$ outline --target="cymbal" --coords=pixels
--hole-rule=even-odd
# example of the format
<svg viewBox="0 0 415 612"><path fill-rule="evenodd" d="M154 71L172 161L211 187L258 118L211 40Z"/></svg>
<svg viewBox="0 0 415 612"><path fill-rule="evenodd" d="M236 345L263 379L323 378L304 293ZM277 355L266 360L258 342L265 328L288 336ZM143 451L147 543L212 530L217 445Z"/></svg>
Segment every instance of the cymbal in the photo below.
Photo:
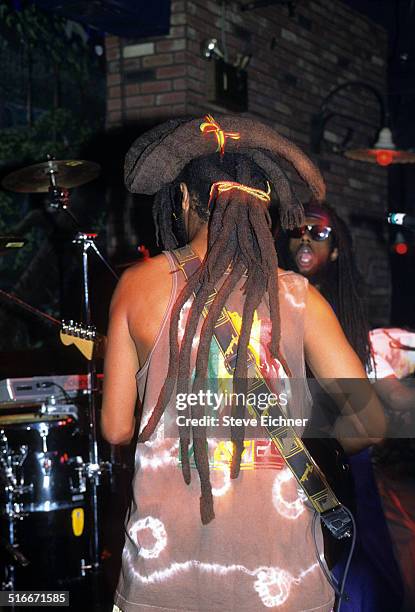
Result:
<svg viewBox="0 0 415 612"><path fill-rule="evenodd" d="M9 190L21 193L37 193L48 192L50 184L49 176L52 170L55 177L56 183L61 188L68 189L80 186L96 178L100 172L100 166L94 162L82 160L53 160L49 162L44 162L26 167L11 173L4 178L2 182L2 186Z"/></svg>

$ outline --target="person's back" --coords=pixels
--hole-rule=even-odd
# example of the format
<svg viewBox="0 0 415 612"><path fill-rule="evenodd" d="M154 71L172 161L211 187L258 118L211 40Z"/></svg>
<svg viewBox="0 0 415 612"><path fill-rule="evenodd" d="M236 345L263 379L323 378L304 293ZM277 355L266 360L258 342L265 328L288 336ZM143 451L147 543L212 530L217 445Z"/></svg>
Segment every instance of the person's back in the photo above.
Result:
<svg viewBox="0 0 415 612"><path fill-rule="evenodd" d="M162 417L156 430L137 455L133 490L134 500L126 531L128 535L123 555L123 569L115 600L122 610L128 611L130 603L167 609L180 593L180 609L209 611L219 608L249 612L276 606L282 610L330 610L333 603L332 591L318 563L311 527L313 512L304 502L295 480L264 431L263 436L244 440L245 450L241 459L241 472L237 480L230 480L231 443L228 439L208 437L209 461L215 506L215 518L207 528L200 522L199 505L200 493L194 459L190 460L193 474L189 486L183 487L178 440L166 436L167 421ZM137 376L138 394L142 402L142 427L147 423L168 370L170 309L186 283L172 253L166 253L163 264L158 261L148 270L131 271L131 286L141 286L142 275L158 270L157 288L149 287L147 294L151 303L155 295L160 295L160 286L172 285L169 297L165 294L157 310L158 330L147 358ZM307 284L300 276L282 272L279 279L280 311L284 323L281 344L293 377L304 382L303 338L304 316ZM266 303L259 306L250 342L271 372L279 365L269 357L265 359L270 321ZM230 313L242 312L243 296L241 288L246 279L242 279L225 306ZM212 341L209 370L219 372L219 378L224 377L224 367ZM289 412L291 417L306 418L310 407L305 394L304 401ZM138 312L132 293L131 332L133 336ZM262 530L252 529L252 521L260 520ZM189 309L184 307L183 326ZM137 344L143 344L140 331ZM171 414L167 409L164 414L167 420Z"/></svg>

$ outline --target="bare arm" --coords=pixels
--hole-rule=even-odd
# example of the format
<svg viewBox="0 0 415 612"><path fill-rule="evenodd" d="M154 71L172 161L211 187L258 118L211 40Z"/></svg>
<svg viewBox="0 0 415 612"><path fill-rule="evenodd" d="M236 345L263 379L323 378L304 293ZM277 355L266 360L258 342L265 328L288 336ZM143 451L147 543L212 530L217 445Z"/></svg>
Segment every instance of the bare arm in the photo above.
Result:
<svg viewBox="0 0 415 612"><path fill-rule="evenodd" d="M414 409L415 405L415 386L413 383L413 378L408 379L406 384L394 375L391 375L384 378L377 380L374 385L379 396L389 409L402 413Z"/></svg>
<svg viewBox="0 0 415 612"><path fill-rule="evenodd" d="M128 323L129 283L129 274L125 272L117 287L111 303L107 345L104 366L104 385L101 424L101 428L104 438L112 444L128 444L133 437L135 426L134 412L137 398L135 375L139 368L139 363L135 345L130 333Z"/></svg>
<svg viewBox="0 0 415 612"><path fill-rule="evenodd" d="M339 417L335 423L334 433L347 452L356 452L370 445L381 441L386 431L386 422L383 409L367 377L363 366L347 340L339 323L330 306L317 290L309 286L305 323L305 354L308 365L324 389L333 397L339 408Z"/></svg>

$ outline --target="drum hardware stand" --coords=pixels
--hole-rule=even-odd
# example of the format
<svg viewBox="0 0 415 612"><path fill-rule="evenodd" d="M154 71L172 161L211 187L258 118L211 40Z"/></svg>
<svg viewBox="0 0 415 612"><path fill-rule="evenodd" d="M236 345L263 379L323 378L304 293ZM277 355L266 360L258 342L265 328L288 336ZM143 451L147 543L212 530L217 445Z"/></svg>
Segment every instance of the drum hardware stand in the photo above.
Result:
<svg viewBox="0 0 415 612"><path fill-rule="evenodd" d="M100 462L99 458L97 438L96 407L97 378L95 359L92 355L92 359L88 361L87 375L88 421L89 460L84 467L86 475L90 484L92 519L91 565L82 564L82 572L88 569L94 571L99 569L101 562L100 553L98 505L98 487L101 483L101 477L104 472L111 472L111 462ZM83 291L84 303L84 324L90 327L92 322L91 317L89 271L88 252L92 249L117 281L119 277L97 248L95 241L97 234L83 232L79 231L73 240L73 244L79 245L82 256ZM79 229L80 224L69 208L69 195L67 190L62 189L57 185L53 160L49 158L48 163L50 168L48 171L50 184L49 191L51 207L57 210L61 210L68 213Z"/></svg>
<svg viewBox="0 0 415 612"><path fill-rule="evenodd" d="M54 210L63 210L69 215L77 227L80 227L78 220L69 208L69 190L59 187L56 182L56 167L53 163L54 159L51 155L47 155L47 160L48 168L47 173L49 176L50 184L48 192L49 192L49 207Z"/></svg>
<svg viewBox="0 0 415 612"><path fill-rule="evenodd" d="M7 437L2 429L0 435L1 448L0 455L0 468L5 476L6 484L5 489L7 494L6 511L6 515L8 523L8 541L4 542L0 541L1 547L8 553L11 558L11 562L6 565L4 581L1 583L1 589L11 591L15 590L15 571L16 565L23 567L29 566L29 561L20 550L19 544L16 539L15 526L16 522L26 517L27 513L22 512L22 504L16 501L21 495L31 490L32 485L23 485L23 478L19 474L19 470L27 456L28 448L26 445L21 445L18 452L10 452L9 450Z"/></svg>

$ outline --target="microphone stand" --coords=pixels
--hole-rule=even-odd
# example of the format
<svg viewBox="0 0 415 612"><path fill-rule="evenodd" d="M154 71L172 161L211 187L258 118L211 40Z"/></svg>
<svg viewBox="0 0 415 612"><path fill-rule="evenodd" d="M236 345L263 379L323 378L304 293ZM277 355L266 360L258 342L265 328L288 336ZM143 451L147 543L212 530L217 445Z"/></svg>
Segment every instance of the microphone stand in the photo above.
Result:
<svg viewBox="0 0 415 612"><path fill-rule="evenodd" d="M91 565L82 564L82 575L85 575L85 570L90 569L94 571L99 570L101 562L98 505L98 487L101 483L101 474L106 471L111 472L111 462L101 462L99 456L97 437L96 406L97 381L96 368L96 359L93 352L92 359L88 361L87 373L88 421L88 432L89 460L85 467L86 475L90 485L92 520ZM78 231L72 243L80 246L82 260L83 310L85 326L91 326L90 286L88 252L92 249L117 281L118 276L107 260L103 256L96 245L95 241L97 234ZM78 219L69 209L69 191L61 188L56 183L56 171L53 165L53 159L48 159L49 168L48 172L50 179L49 195L50 199L49 204L51 208L66 212L71 218L79 230L80 226Z"/></svg>

